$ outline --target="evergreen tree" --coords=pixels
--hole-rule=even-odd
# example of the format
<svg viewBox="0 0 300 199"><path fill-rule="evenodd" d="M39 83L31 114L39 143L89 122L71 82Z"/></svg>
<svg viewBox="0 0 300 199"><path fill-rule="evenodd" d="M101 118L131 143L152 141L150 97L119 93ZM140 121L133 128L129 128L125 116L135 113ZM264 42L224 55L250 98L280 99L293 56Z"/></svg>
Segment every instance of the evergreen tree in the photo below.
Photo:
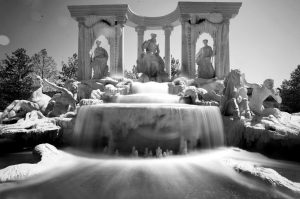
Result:
<svg viewBox="0 0 300 199"><path fill-rule="evenodd" d="M300 69L300 65L298 65L296 69L291 73L290 80L285 80L282 82L281 89L282 104L288 107L289 107L291 112L300 112Z"/></svg>
<svg viewBox="0 0 300 199"><path fill-rule="evenodd" d="M125 70L124 73L124 77L134 80L137 80L139 77L137 72L137 68L134 64L131 71L129 71Z"/></svg>
<svg viewBox="0 0 300 199"><path fill-rule="evenodd" d="M20 48L13 52L11 56L7 55L5 59L1 61L0 70L0 110L3 110L7 106L14 100L19 99L26 99L30 97L31 84L31 80L30 75L33 71L33 67L32 66L30 57L26 53L26 49Z"/></svg>
<svg viewBox="0 0 300 199"><path fill-rule="evenodd" d="M78 63L78 57L76 53L75 53L71 56L73 57L68 57L68 62L66 63L62 62L62 72L59 73L63 76L60 78L64 81L66 81L68 79L72 79L77 80Z"/></svg>

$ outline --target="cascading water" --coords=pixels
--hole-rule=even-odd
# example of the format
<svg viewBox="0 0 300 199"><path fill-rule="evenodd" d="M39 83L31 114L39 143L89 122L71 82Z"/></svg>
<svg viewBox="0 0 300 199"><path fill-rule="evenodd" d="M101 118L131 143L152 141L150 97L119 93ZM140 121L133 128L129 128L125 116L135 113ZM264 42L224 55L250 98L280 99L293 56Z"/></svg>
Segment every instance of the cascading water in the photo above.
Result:
<svg viewBox="0 0 300 199"><path fill-rule="evenodd" d="M39 198L48 199L56 198L65 199L92 199L96 198L127 199L154 199L158 198L171 199L213 199L217 198L228 199L236 198L251 199L255 198L258 199L274 198L290 199L299 198L299 194L275 188L274 185L269 185L266 179L262 180L254 176L244 175L237 172L227 165L226 160L242 162L252 162L259 167L262 165L268 168L274 168L284 171L283 174L295 181L300 178L299 174L300 170L298 165L293 165L289 162L275 161L256 153L250 153L245 151L228 148L220 148L213 150L203 150L182 156L172 156L160 159L154 158L127 158L97 154L96 157L90 154L76 154L76 156L69 155L63 158L55 168L28 180L22 181L19 183L10 183L5 186L0 187L0 199L20 198L25 199ZM72 150L68 152L75 153Z"/></svg>
<svg viewBox="0 0 300 199"><path fill-rule="evenodd" d="M179 96L164 94L165 90L161 94L145 93L150 84L153 92L158 90L160 84L151 82L146 85L134 84L135 90L137 94L117 97L116 103L103 104L92 106L84 106L80 108L75 124L74 141L76 145L93 150L97 150L102 149L106 146L112 151L130 152L133 146L139 151L143 151L147 148L153 150L158 147L165 149L177 151L182 150L186 141L189 148L193 148L197 147L204 148L210 148L223 145L224 140L222 119L218 107L198 106L183 104L179 104ZM165 83L160 86L164 87Z"/></svg>
<svg viewBox="0 0 300 199"><path fill-rule="evenodd" d="M145 198L149 199L156 198L188 199L197 198L209 199L214 198L243 198L247 199L256 198L299 198L299 192L286 191L285 187L278 189L274 189L274 184L269 184L265 182L272 172L269 168L277 169L284 175L295 181L299 179L299 167L285 162L274 161L259 154L236 149L219 147L213 150L199 150L183 156L166 156L166 158L140 158L115 155L104 153L87 153L70 148L64 150L72 154L63 155L54 168L18 185L9 185L5 187L0 187L0 198L109 198L124 199ZM165 150L180 150L184 139L193 147L210 148L223 145L224 138L222 120L218 107L208 106L197 106L178 103L180 98L163 93L158 95L144 93L143 89L135 94L117 98L116 103L86 106L81 107L77 115L74 133L74 141L77 145L93 151L109 146L110 150L116 150L120 152L130 152L133 146L141 153L147 148L152 151L159 147ZM286 179L278 174L276 177L280 177L286 185L300 190L300 185ZM263 176L248 174L252 169L262 171ZM269 181L278 183L272 176ZM36 165L42 167L42 163Z"/></svg>

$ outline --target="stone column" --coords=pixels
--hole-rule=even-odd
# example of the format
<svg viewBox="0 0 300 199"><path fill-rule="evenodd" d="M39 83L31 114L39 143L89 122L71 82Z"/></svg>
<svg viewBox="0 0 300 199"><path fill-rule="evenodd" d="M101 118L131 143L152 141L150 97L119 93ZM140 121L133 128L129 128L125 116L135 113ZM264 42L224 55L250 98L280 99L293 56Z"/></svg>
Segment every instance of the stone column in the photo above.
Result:
<svg viewBox="0 0 300 199"><path fill-rule="evenodd" d="M183 76L189 77L190 72L189 67L188 60L188 30L187 32L188 25L190 18L190 16L188 15L181 15L180 19L182 28L182 40L181 59L181 72Z"/></svg>
<svg viewBox="0 0 300 199"><path fill-rule="evenodd" d="M79 28L78 37L78 64L79 66L77 74L78 76L78 80L85 80L89 79L91 74L91 70L89 66L90 62L89 51L91 48L92 44L90 40L90 37L89 32L85 25L85 18L77 18L78 24L78 30Z"/></svg>
<svg viewBox="0 0 300 199"><path fill-rule="evenodd" d="M122 48L122 40L123 40L121 36L122 34L120 24L116 24L114 27L114 35L112 39L111 40L110 50L111 54L111 62L110 75L113 76L118 75L118 70L120 70L119 68L123 69L122 63L119 62L119 58L120 56L122 60L122 53L123 55Z"/></svg>
<svg viewBox="0 0 300 199"><path fill-rule="evenodd" d="M223 37L224 43L223 41L224 53L224 65L223 72L221 76L224 78L229 74L230 70L230 64L229 47L229 26L230 22L228 18L224 23L225 23L223 29Z"/></svg>
<svg viewBox="0 0 300 199"><path fill-rule="evenodd" d="M168 74L169 78L171 78L171 65L170 48L170 38L171 32L173 29L173 27L171 26L166 26L164 27L163 27L165 34L165 63L166 71Z"/></svg>
<svg viewBox="0 0 300 199"><path fill-rule="evenodd" d="M114 62L115 58L114 60L115 54L115 47L114 49L115 42L115 38L113 37L111 37L107 40L109 40L110 50L110 55L109 59L110 63L110 67L109 69L110 75L114 74L115 70L115 64Z"/></svg>
<svg viewBox="0 0 300 199"><path fill-rule="evenodd" d="M119 75L123 76L124 68L123 56L124 52L124 23L126 22L126 18L122 16L116 18L117 20L117 27L118 35L117 33L118 39L118 58L117 63L116 74Z"/></svg>
<svg viewBox="0 0 300 199"><path fill-rule="evenodd" d="M85 71L84 60L84 30L83 21L78 19L77 22L78 20L78 69L77 74L78 80L83 80L84 78Z"/></svg>
<svg viewBox="0 0 300 199"><path fill-rule="evenodd" d="M141 55L142 51L142 45L144 41L144 33L146 29L146 27L144 26L137 26L136 28L135 26L135 31L136 31L138 36L137 45L137 60L140 55Z"/></svg>
<svg viewBox="0 0 300 199"><path fill-rule="evenodd" d="M124 37L123 33L124 35L124 28L123 24L120 24L119 27L118 32L119 30L119 34L118 49L118 55L117 70L117 74L123 76L123 67L124 69L123 62L123 55L124 51L123 49L124 45L123 41L124 43L123 37Z"/></svg>
<svg viewBox="0 0 300 199"><path fill-rule="evenodd" d="M190 64L190 76L191 78L195 78L195 75L197 71L196 68L196 60L195 62L196 56L196 45L198 33L196 33L196 16L192 16L190 22L191 20L190 31Z"/></svg>
<svg viewBox="0 0 300 199"><path fill-rule="evenodd" d="M216 53L215 58L215 67L216 77L222 79L226 77L230 71L229 49L229 21L228 19L224 19L223 23L218 27L218 30L216 36L216 41L213 41L216 43L216 47L215 49Z"/></svg>

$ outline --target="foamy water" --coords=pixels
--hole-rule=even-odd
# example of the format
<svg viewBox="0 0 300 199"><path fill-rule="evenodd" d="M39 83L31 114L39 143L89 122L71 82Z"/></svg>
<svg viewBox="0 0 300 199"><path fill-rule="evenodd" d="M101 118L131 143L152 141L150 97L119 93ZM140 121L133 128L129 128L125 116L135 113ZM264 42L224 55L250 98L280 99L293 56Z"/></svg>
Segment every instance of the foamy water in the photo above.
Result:
<svg viewBox="0 0 300 199"><path fill-rule="evenodd" d="M110 147L114 150L122 151L122 149L128 152L134 146L143 152L146 147L150 148L150 143L156 147L163 145L162 140L167 141L175 141L181 139L188 140L189 145L193 148L197 146L204 148L209 148L222 146L224 142L223 125L221 115L218 107L198 106L179 104L131 103L111 103L92 106L84 106L80 108L76 121L74 133L74 141L77 146L81 146L92 149L103 148L106 146ZM109 141L105 142L106 137ZM169 147L167 143L165 147Z"/></svg>
<svg viewBox="0 0 300 199"><path fill-rule="evenodd" d="M294 171L293 180L300 179L299 173L300 169L298 165L280 161L275 161L258 154L252 153L237 149L227 148L220 148L222 149L208 150L194 152L184 156L175 156L159 159L132 158L124 157L125 158L94 154L90 157L86 154L81 154L71 157L73 164L64 167L64 162L71 162L67 159L59 163L58 167L52 171L20 183L16 185L12 184L0 187L0 198L83 198L87 199L92 198L106 198L127 199L143 198L147 199L160 198L180 199L185 198L189 199L198 198L208 199L209 198L295 198L299 195L289 192L285 192L264 182L249 176L240 174L224 164L224 161L230 159L242 161L250 161L259 166L279 168L288 171ZM75 153L72 149L70 152ZM285 176L288 178L292 176Z"/></svg>

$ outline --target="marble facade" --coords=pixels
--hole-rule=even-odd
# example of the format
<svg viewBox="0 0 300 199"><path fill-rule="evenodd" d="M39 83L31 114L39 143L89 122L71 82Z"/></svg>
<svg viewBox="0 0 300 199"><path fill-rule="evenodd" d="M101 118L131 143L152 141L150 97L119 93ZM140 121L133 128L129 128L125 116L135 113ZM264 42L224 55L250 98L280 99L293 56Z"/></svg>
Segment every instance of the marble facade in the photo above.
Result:
<svg viewBox="0 0 300 199"><path fill-rule="evenodd" d="M205 32L210 34L214 40L215 62L215 67L216 77L222 79L230 72L229 51L229 25L230 19L237 15L241 6L240 2L178 2L177 8L172 12L164 16L156 17L148 17L136 15L127 4L101 5L84 5L68 6L71 15L78 23L79 30L78 47L79 69L78 74L79 80L85 80L90 78L91 70L89 64L90 60L89 55L89 51L97 37L102 34L108 39L110 47L109 57L110 67L110 75L123 75L124 29L124 25L135 28L137 35L138 44L137 49L137 57L142 53L141 45L144 40L144 32L147 30L164 30L165 38L165 50L164 54L166 71L169 75L171 74L170 57L171 59L170 48L170 37L175 26L181 25L182 29L181 70L183 75L190 78L196 78L196 62L195 64L196 45L199 35ZM96 26L103 23L106 27L102 26Z"/></svg>

